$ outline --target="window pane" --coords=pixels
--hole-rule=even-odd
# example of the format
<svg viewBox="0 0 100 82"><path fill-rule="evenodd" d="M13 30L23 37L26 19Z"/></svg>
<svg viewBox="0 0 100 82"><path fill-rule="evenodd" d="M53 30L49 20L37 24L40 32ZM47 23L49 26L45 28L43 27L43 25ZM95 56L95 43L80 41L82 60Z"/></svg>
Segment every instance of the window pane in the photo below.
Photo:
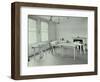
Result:
<svg viewBox="0 0 100 82"><path fill-rule="evenodd" d="M48 23L46 22L41 22L41 41L48 41Z"/></svg>
<svg viewBox="0 0 100 82"><path fill-rule="evenodd" d="M29 20L29 31L36 31L36 20L30 19Z"/></svg>
<svg viewBox="0 0 100 82"><path fill-rule="evenodd" d="M29 44L33 44L37 41L36 36L36 32L34 30L33 32L29 32Z"/></svg>
<svg viewBox="0 0 100 82"><path fill-rule="evenodd" d="M46 22L41 22L41 31L47 31L48 29L48 23Z"/></svg>
<svg viewBox="0 0 100 82"><path fill-rule="evenodd" d="M47 32L43 32L42 30L41 36L41 40L44 41L48 41L48 33Z"/></svg>
<svg viewBox="0 0 100 82"><path fill-rule="evenodd" d="M29 28L28 26L29 32L29 44L35 44L33 43L37 42L36 33L36 20L32 19L29 18L28 20L29 26L28 24Z"/></svg>

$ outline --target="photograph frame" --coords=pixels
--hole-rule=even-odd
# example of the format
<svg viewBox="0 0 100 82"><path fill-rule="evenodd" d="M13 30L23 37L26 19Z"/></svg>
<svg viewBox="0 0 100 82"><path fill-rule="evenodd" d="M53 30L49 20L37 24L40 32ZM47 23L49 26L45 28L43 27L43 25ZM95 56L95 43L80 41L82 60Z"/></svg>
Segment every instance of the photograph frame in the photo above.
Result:
<svg viewBox="0 0 100 82"><path fill-rule="evenodd" d="M98 32L97 25L97 7L88 6L84 6L70 5L53 4L39 3L33 3L29 2L31 3L25 2L13 2L11 5L11 78L16 80L29 79L47 78L65 77L74 76L78 76L93 75L97 75L97 30ZM21 34L20 31L20 16L21 18L20 12L20 8L22 7L31 7L46 8L51 8L62 9L66 9L81 10L85 10L92 11L90 10L94 11L94 66L95 64L94 69L94 71L86 72L69 73L65 73L51 74L34 75L20 75L20 37L21 39L20 34Z"/></svg>

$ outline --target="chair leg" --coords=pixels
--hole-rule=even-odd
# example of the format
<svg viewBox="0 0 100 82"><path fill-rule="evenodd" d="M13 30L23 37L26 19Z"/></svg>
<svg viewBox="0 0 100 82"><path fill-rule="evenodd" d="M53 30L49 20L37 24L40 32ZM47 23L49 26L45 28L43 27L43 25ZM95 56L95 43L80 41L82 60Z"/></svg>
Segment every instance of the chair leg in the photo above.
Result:
<svg viewBox="0 0 100 82"><path fill-rule="evenodd" d="M53 47L51 47L52 55L54 55L55 51Z"/></svg>
<svg viewBox="0 0 100 82"><path fill-rule="evenodd" d="M82 46L80 44L80 56L82 53Z"/></svg>
<svg viewBox="0 0 100 82"><path fill-rule="evenodd" d="M86 47L84 45L83 48L84 54L86 54Z"/></svg>
<svg viewBox="0 0 100 82"><path fill-rule="evenodd" d="M76 49L74 47L74 61L75 59L76 53L75 55Z"/></svg>

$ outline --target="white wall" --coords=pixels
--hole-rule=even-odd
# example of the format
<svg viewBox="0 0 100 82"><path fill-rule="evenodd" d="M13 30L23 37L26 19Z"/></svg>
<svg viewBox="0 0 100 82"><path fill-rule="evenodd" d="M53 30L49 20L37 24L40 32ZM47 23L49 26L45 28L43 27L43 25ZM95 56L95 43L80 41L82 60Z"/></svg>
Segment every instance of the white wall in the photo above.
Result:
<svg viewBox="0 0 100 82"><path fill-rule="evenodd" d="M100 0L1 0L0 5L0 11L1 9L0 16L0 82L17 82L15 81L11 79L10 80L11 61L11 10L10 12L11 8L11 2L15 1L19 1L34 2L49 3L62 4L77 5L82 5L95 6L99 6L98 18L98 22L100 22ZM100 82L100 70L99 71L99 75L87 76L72 77L56 78L45 79L31 80L24 80L22 81L22 80L18 82L27 82L27 81L30 82L91 82L89 81L94 82ZM100 35L100 24L98 24L98 34ZM98 54L98 60L99 58L98 62L100 62L100 50L98 52L99 56ZM99 44L98 42L98 49L100 49L100 42ZM100 37L99 36L98 41L99 43L100 41ZM99 68L97 69L100 69L100 63L99 65L98 63L99 67L98 65Z"/></svg>
<svg viewBox="0 0 100 82"><path fill-rule="evenodd" d="M56 34L56 24L52 22L49 22L49 27L48 31L49 37L49 41L53 40L51 41L53 41L57 39Z"/></svg>
<svg viewBox="0 0 100 82"><path fill-rule="evenodd" d="M78 37L76 36L83 37L87 37L87 18L85 17L86 18L78 17L69 17L65 19L66 18L62 18L66 20L64 20L59 24L57 24L57 33L58 31L57 35L58 33L57 37L58 39L63 38L66 40L73 41L73 37Z"/></svg>

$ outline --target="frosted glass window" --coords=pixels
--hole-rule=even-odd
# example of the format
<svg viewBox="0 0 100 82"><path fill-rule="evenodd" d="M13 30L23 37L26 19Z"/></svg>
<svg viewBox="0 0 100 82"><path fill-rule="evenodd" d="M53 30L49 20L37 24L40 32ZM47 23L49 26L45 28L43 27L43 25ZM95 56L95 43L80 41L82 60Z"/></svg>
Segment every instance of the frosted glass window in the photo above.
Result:
<svg viewBox="0 0 100 82"><path fill-rule="evenodd" d="M48 23L46 22L41 22L41 41L48 41Z"/></svg>
<svg viewBox="0 0 100 82"><path fill-rule="evenodd" d="M28 23L29 21L28 25L29 23L28 27L29 25L29 44L35 44L33 43L37 42L36 33L36 20L32 19L29 18Z"/></svg>

